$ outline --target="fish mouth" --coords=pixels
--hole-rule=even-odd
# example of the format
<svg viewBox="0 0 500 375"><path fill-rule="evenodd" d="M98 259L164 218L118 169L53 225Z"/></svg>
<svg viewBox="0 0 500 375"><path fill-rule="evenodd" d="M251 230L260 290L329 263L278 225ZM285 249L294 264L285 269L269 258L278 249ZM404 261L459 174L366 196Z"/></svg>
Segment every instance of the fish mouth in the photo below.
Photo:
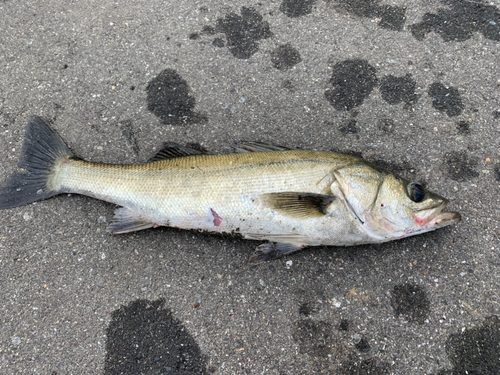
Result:
<svg viewBox="0 0 500 375"><path fill-rule="evenodd" d="M460 213L452 211L443 211L449 202L445 200L445 201L428 208L413 211L413 215L416 223L423 227L427 229L434 228L439 228L453 224L458 222L462 219Z"/></svg>

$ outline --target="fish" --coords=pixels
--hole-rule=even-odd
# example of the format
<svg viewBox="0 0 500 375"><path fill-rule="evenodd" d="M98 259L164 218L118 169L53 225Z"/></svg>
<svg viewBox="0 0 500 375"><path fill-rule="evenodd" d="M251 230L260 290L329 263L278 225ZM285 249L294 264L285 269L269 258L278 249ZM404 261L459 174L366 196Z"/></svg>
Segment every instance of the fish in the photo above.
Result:
<svg viewBox="0 0 500 375"><path fill-rule="evenodd" d="M61 138L43 118L35 116L29 120L18 166L26 171L13 174L0 189L0 210L9 209L67 193L84 195L119 205L107 229L115 235L163 226L234 235L251 240L264 241L250 257L249 262L255 264L282 257L309 246L349 246L382 243L435 230L458 222L462 218L458 212L446 211L447 200L416 183L400 178L357 157L331 152L295 149L255 142L241 142L235 146L233 153L216 155L196 147L167 144L148 163L135 165L102 164L85 161L75 156Z"/></svg>

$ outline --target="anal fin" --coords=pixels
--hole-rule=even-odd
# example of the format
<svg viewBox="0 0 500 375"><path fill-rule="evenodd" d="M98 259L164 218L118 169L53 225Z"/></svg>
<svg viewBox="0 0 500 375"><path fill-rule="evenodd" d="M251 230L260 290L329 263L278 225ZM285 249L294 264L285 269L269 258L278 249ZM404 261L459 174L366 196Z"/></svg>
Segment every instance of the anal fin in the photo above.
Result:
<svg viewBox="0 0 500 375"><path fill-rule="evenodd" d="M107 228L107 231L116 234L120 234L132 232L151 228L155 226L155 224L148 221L135 212L129 209L124 207L119 207L115 212L113 220Z"/></svg>
<svg viewBox="0 0 500 375"><path fill-rule="evenodd" d="M269 242L261 245L256 248L255 252L249 260L249 264L255 265L269 260L273 260L278 259L288 254L298 251L307 246L308 245L303 244L291 243L279 243Z"/></svg>

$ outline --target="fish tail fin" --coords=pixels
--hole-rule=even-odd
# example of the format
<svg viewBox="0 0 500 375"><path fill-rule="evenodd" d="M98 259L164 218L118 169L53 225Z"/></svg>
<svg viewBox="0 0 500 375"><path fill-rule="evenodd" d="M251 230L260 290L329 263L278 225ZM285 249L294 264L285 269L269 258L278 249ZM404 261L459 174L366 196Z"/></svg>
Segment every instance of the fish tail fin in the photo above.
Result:
<svg viewBox="0 0 500 375"><path fill-rule="evenodd" d="M17 173L11 176L0 188L0 209L6 209L25 205L37 201L46 199L62 192L53 189L50 185L50 178L54 175L57 164L63 160L74 156L59 135L40 117L32 117L28 123L21 155L18 165L29 173Z"/></svg>

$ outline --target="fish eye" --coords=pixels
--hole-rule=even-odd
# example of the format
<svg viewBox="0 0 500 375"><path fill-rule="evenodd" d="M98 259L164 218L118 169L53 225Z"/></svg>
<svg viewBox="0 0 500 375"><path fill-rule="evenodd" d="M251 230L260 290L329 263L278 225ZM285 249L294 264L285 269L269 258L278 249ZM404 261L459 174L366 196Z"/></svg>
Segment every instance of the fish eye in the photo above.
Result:
<svg viewBox="0 0 500 375"><path fill-rule="evenodd" d="M425 193L424 189L421 185L414 183L409 183L407 187L408 194L410 198L413 202L419 203L420 202L424 199Z"/></svg>

